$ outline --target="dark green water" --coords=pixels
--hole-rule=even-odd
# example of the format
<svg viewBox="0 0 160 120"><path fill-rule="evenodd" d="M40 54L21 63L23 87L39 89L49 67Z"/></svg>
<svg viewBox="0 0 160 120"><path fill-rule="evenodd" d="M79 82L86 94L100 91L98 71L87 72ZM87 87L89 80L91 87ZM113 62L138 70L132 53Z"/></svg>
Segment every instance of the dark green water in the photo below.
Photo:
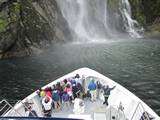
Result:
<svg viewBox="0 0 160 120"><path fill-rule="evenodd" d="M7 98L10 102L15 103L15 101L22 99L40 87L65 74L81 67L88 67L97 71L109 77L124 86L139 97L150 106L160 115L160 40L148 40L141 39L137 40L125 40L111 41L103 43L71 44L64 44L62 45L58 44L51 47L39 55L34 57L28 57L15 59L5 60L0 60L0 86L1 84L0 94L1 98Z"/></svg>

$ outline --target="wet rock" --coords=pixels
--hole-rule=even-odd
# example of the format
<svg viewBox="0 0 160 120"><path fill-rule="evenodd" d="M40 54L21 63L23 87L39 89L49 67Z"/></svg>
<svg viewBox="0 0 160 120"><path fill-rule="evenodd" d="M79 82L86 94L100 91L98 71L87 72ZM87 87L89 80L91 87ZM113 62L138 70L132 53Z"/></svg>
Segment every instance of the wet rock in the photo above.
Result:
<svg viewBox="0 0 160 120"><path fill-rule="evenodd" d="M64 26L59 22L61 18L61 21L66 22L64 19L60 13L58 9L59 9L57 5L55 0L1 0L0 3L0 50L1 58L19 57L33 54L38 49L42 49L43 47L55 42L64 42L67 38L68 37L68 40L71 40L71 36L70 32L66 23L65 22L66 26ZM66 28L65 30L62 28Z"/></svg>

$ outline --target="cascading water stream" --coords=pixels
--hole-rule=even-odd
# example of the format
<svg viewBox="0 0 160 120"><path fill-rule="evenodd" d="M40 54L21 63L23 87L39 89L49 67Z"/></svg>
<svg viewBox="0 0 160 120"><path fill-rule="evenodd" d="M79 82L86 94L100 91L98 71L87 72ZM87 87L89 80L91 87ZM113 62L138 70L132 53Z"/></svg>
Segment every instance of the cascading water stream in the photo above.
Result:
<svg viewBox="0 0 160 120"><path fill-rule="evenodd" d="M128 1L129 0L121 0L117 2L117 6L112 7L109 5L113 2L109 0L57 0L58 5L61 11L63 16L66 20L67 21L71 31L72 35L75 40L83 41L87 41L87 40L91 41L103 39L108 39L116 36L117 34L127 32L133 37L142 37L139 33L140 29L138 27L137 28L138 24L135 20L132 20L131 16L131 12L130 5Z"/></svg>
<svg viewBox="0 0 160 120"><path fill-rule="evenodd" d="M128 33L133 37L141 38L143 36L139 33L143 32L143 28L139 26L139 25L137 21L132 19L131 16L131 9L130 4L128 0L121 0L121 5L120 12L121 12L124 23L125 28Z"/></svg>

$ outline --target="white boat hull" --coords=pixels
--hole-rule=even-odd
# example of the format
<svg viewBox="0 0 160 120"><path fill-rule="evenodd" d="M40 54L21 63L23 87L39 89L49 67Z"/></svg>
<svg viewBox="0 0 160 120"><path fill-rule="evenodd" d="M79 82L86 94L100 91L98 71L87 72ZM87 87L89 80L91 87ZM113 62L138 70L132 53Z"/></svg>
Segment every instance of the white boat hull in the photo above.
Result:
<svg viewBox="0 0 160 120"><path fill-rule="evenodd" d="M143 112L146 111L152 116L156 119L153 120L160 120L159 116L147 105L140 99L137 97L132 93L122 86L105 76L95 71L88 68L83 68L76 70L54 81L43 87L44 88L51 86L57 83L62 81L67 78L69 78L75 76L75 74L79 74L81 76L85 76L86 80L84 85L86 89L85 89L87 92L88 80L90 80L86 78L93 77L98 79L103 85L106 84L110 86L111 87L116 86L116 87L111 93L108 100L109 106L109 107L102 105L104 99L103 94L104 93L100 94L100 98L99 101L95 102L95 104L89 101L86 102L86 106L89 108L85 108L85 113L83 114L74 114L72 110L66 110L64 113L63 109L61 112L53 112L53 117L74 118L78 118L90 120L95 120L103 118L105 120L112 120L111 116L115 116L117 120L139 120L141 117ZM34 93L33 93L27 97L27 99L31 100L32 99L34 103L34 108L36 111L39 117L43 117L41 104L39 100L39 97L35 91ZM22 102L24 102L26 98L23 100L13 108L16 110L9 111L9 112L4 115L6 116L25 116L24 106L23 106ZM124 110L120 112L119 111L118 107L121 102L123 104ZM89 107L91 107L90 111Z"/></svg>

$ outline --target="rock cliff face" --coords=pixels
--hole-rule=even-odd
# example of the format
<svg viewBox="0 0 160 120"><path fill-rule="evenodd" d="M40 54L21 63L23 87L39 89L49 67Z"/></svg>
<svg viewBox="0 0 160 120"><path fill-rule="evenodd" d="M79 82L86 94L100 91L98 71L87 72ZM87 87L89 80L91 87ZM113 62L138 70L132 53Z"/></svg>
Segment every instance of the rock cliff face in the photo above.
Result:
<svg viewBox="0 0 160 120"><path fill-rule="evenodd" d="M35 49L40 48L54 42L59 41L71 40L71 36L66 22L66 25L67 26L63 26L60 24L63 23L63 25L66 21L63 18L60 13L56 3L55 0L1 0L0 3L0 58L4 58L24 56L29 55L33 53Z"/></svg>

